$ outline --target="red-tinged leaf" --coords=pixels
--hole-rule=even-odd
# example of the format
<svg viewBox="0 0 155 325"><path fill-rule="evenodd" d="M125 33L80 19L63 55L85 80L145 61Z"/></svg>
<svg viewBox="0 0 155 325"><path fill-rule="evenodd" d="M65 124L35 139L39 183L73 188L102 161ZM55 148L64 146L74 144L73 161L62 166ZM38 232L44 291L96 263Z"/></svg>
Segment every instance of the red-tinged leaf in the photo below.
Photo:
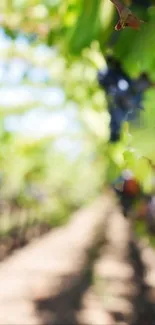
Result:
<svg viewBox="0 0 155 325"><path fill-rule="evenodd" d="M138 30L143 22L137 16L132 13L130 9L125 6L120 0L111 0L111 1L115 6L119 14L120 18L120 19L114 29L118 31L125 28L126 27L130 27L136 30Z"/></svg>
<svg viewBox="0 0 155 325"><path fill-rule="evenodd" d="M118 31L122 29L122 25L120 20L119 20L115 27L115 31L116 30Z"/></svg>
<svg viewBox="0 0 155 325"><path fill-rule="evenodd" d="M134 179L130 179L126 181L125 180L124 187L124 192L129 195L134 196L138 195L139 192L140 194L140 187L136 180Z"/></svg>
<svg viewBox="0 0 155 325"><path fill-rule="evenodd" d="M126 5L122 4L119 0L110 0L115 6L117 10L119 15L120 15L125 6Z"/></svg>
<svg viewBox="0 0 155 325"><path fill-rule="evenodd" d="M137 30L138 29L140 28L141 24L142 22L143 24L143 21L139 19L134 15L132 14L133 15L129 15L126 21L126 26L130 27Z"/></svg>

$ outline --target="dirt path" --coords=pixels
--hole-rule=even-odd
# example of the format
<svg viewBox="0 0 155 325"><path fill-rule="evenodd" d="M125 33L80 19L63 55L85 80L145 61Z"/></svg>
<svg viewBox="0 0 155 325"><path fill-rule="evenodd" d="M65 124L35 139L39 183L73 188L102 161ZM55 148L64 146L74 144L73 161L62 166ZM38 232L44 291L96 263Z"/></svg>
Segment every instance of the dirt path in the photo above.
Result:
<svg viewBox="0 0 155 325"><path fill-rule="evenodd" d="M2 262L0 266L0 323L6 325L13 324L36 325L83 324L110 325L114 324L151 325L145 319L146 315L153 315L152 303L155 301L153 296L155 283L154 271L155 265L153 261L154 253L146 248L141 246L132 239L132 231L129 221L124 218L120 211L116 198L111 191L107 191L104 195L97 199L90 207L82 209L73 215L69 224L51 232L20 250Z"/></svg>

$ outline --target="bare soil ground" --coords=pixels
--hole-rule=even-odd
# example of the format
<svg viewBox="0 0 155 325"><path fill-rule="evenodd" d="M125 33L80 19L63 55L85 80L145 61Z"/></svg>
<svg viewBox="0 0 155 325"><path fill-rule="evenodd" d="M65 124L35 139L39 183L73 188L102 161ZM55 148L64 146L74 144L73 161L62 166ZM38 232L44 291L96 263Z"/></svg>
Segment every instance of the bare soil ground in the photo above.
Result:
<svg viewBox="0 0 155 325"><path fill-rule="evenodd" d="M29 235L21 232L19 241L17 230L12 239L16 244L10 244L10 249L4 249L11 238L5 238L0 244L0 324L9 325L15 324L34 325L48 325L71 324L80 325L84 324L109 325L115 324L150 325L155 324L155 254L152 249L135 238L130 221L124 218L114 194L109 189L90 206L79 211L74 214L67 225L50 231L47 225L42 227L29 230ZM35 236L39 239L32 240ZM21 246L23 247L17 250Z"/></svg>

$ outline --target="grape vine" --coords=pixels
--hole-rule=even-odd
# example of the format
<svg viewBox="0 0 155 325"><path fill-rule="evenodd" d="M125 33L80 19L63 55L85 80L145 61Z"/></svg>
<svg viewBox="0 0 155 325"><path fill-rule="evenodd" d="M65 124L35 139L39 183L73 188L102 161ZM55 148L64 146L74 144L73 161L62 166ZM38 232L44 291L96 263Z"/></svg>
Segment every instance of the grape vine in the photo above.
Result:
<svg viewBox="0 0 155 325"><path fill-rule="evenodd" d="M99 85L104 91L106 94L108 106L108 111L110 115L110 132L109 143L117 143L121 140L122 128L125 121L131 124L139 119L141 110L144 110L144 106L143 102L145 91L151 87L154 87L154 83L150 79L146 73L141 73L139 77L133 80L123 69L119 60L110 55L106 55L106 68L99 71L97 76ZM155 204L154 181L153 183L154 175L154 166L151 160L142 156L138 163L142 163L142 159L150 168L152 173L152 181L150 190L147 194L142 185L134 174L133 170L126 169L121 172L123 173L111 184L119 197L125 217L130 215L138 220L145 220L148 232L155 234Z"/></svg>

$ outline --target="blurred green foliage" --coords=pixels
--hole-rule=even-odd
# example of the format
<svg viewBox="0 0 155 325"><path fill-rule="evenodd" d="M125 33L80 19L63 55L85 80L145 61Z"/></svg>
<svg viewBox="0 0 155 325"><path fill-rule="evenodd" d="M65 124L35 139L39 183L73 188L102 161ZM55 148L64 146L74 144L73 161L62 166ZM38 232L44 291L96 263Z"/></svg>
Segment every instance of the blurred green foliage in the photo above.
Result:
<svg viewBox="0 0 155 325"><path fill-rule="evenodd" d="M64 0L43 0L1 0L0 5L1 13L0 22L10 44L0 50L0 59L9 62L15 58L21 59L28 64L30 70L34 67L48 70L49 79L45 80L32 82L26 73L19 84L30 87L30 92L36 87L61 87L65 95L63 102L60 106L44 104L44 108L54 113L61 109L65 113L69 104L74 106L76 113L76 120L80 127L75 132L58 135L53 135L39 139L34 138L28 134L24 136L18 132L14 133L5 129L5 118L11 114L23 114L42 105L39 98L37 102L13 105L9 107L0 106L0 115L1 119L0 134L0 197L1 229L9 228L15 223L22 224L28 221L46 219L52 225L58 225L66 221L70 212L76 209L90 200L102 190L103 185L113 181L124 167L132 169L147 192L152 190L152 172L148 163L142 156L147 156L155 161L155 123L155 90L150 90L146 93L144 106L145 110L141 115L141 120L136 126L131 128L131 135L126 132L125 125L122 134L122 140L117 144L108 144L109 130L109 118L105 94L98 86L96 76L97 70L105 66L105 54L112 53L121 61L124 68L131 76L136 77L142 72L147 72L152 80L155 80L155 37L154 28L155 8L152 0L152 6L136 5L136 1L132 1L133 10L146 22L138 32L130 29L126 29L120 32L115 32L114 27L118 17L115 9L110 0ZM74 143L79 140L80 153L72 160L63 150L57 151L55 144L61 138L66 138ZM23 46L17 46L16 40L20 37L27 39L27 44ZM40 44L48 46L39 56L36 50ZM8 86L14 88L8 81ZM3 86L3 79L0 85Z"/></svg>

